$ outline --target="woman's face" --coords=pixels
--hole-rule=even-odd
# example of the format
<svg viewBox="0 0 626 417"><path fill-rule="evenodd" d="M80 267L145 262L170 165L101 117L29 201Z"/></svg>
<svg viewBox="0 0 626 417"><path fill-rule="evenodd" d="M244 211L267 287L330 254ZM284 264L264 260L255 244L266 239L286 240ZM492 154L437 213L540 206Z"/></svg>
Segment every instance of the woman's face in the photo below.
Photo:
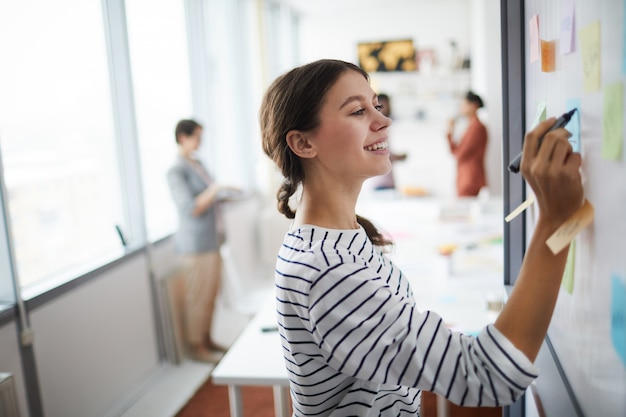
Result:
<svg viewBox="0 0 626 417"><path fill-rule="evenodd" d="M355 179L362 180L387 173L391 168L388 145L388 128L392 120L381 114L377 96L366 79L358 72L350 70L343 73L326 95L324 103L320 111L320 125L309 135L309 139L315 146L316 156L312 162L317 164L318 168L336 178Z"/></svg>
<svg viewBox="0 0 626 417"><path fill-rule="evenodd" d="M202 133L202 128L197 126L191 135L182 135L179 140L181 146L185 152L192 152L197 151L201 143Z"/></svg>
<svg viewBox="0 0 626 417"><path fill-rule="evenodd" d="M476 112L478 107L473 103L467 100L468 99L464 99L461 103L460 110L461 115L462 115L466 117L472 116Z"/></svg>

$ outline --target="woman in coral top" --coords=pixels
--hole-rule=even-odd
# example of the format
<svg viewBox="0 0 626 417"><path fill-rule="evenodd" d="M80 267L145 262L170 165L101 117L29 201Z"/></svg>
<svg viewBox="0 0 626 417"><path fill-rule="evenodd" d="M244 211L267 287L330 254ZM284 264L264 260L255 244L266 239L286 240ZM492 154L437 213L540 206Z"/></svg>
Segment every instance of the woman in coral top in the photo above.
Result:
<svg viewBox="0 0 626 417"><path fill-rule="evenodd" d="M456 183L458 196L477 196L481 188L487 185L484 164L484 160L487 144L487 131L485 127L477 116L477 110L484 106L482 99L477 95L470 91L467 94L461 105L460 110L461 115L467 118L469 122L467 129L463 135L461 141L456 143L453 138L455 119L450 119L447 135L450 150L457 162L457 176Z"/></svg>

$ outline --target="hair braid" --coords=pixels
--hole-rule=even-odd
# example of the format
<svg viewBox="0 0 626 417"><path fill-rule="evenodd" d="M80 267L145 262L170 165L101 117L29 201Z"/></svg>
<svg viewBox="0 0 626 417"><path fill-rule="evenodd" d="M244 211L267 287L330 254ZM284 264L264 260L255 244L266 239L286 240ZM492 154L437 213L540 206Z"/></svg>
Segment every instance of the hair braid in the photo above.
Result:
<svg viewBox="0 0 626 417"><path fill-rule="evenodd" d="M286 178L281 185L277 193L277 205L278 211L284 215L289 219L293 219L295 216L295 211L290 207L289 202L291 196L295 193L297 189L297 185L293 184L290 180Z"/></svg>

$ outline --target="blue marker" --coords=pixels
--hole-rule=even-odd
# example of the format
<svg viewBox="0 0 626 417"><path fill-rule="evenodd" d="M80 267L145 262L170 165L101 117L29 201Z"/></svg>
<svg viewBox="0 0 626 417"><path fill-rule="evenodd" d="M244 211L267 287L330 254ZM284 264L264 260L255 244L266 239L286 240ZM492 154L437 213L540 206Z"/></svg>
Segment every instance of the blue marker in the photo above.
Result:
<svg viewBox="0 0 626 417"><path fill-rule="evenodd" d="M564 127L568 124L571 119L572 115L577 111L576 107L561 116L557 119L552 127L540 137L538 143L540 147L544 137L548 132ZM510 163L508 166L508 170L512 173L517 173L519 172L522 155L521 151Z"/></svg>

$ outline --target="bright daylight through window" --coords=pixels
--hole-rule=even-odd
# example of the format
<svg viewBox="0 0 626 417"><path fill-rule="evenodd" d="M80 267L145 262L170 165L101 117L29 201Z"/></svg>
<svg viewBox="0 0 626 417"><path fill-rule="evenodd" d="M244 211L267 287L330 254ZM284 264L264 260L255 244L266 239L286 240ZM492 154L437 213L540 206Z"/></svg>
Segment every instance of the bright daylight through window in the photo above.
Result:
<svg viewBox="0 0 626 417"><path fill-rule="evenodd" d="M135 0L126 2L128 30L138 134L145 204L147 233L151 240L160 238L174 231L176 227L176 212L166 180L166 171L172 164L178 152L174 137L174 129L178 120L192 117L191 102L191 91L185 28L184 3L177 0L171 0L155 2L148 0Z"/></svg>
<svg viewBox="0 0 626 417"><path fill-rule="evenodd" d="M119 184L114 137L108 72L101 5L100 0L63 0L57 1L2 2L0 6L0 54L3 63L0 67L0 142L4 164L4 172L20 282L24 286L37 282L48 276L93 262L100 258L120 252L120 242L114 226L121 221Z"/></svg>

